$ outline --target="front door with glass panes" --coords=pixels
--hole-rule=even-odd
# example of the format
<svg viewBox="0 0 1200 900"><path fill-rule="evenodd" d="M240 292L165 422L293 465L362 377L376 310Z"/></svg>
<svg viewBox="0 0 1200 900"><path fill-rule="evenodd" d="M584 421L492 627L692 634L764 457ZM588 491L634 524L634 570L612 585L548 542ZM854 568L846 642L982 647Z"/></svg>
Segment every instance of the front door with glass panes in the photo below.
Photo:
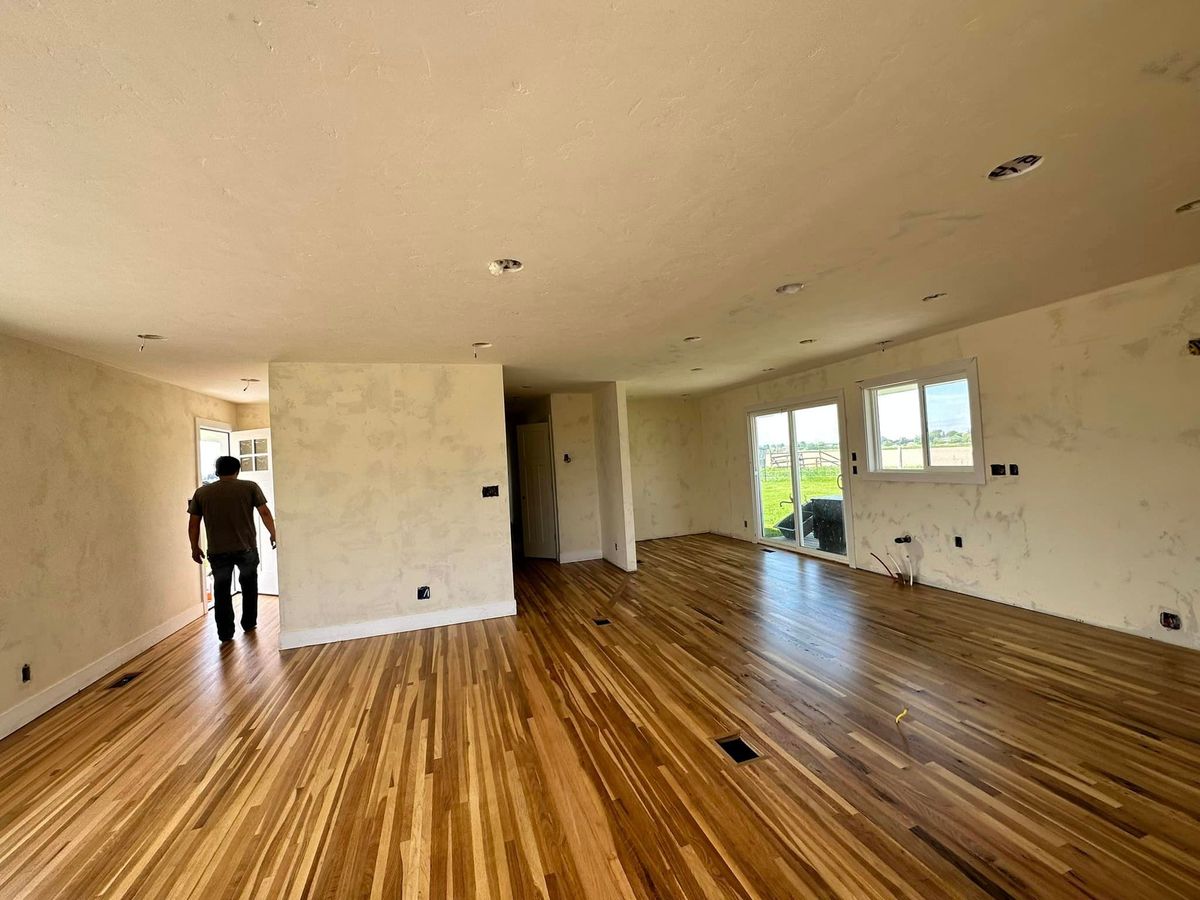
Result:
<svg viewBox="0 0 1200 900"><path fill-rule="evenodd" d="M847 467L841 397L836 396L749 414L758 539L766 542L839 561L849 561L850 554Z"/></svg>
<svg viewBox="0 0 1200 900"><path fill-rule="evenodd" d="M274 512L273 475L270 428L235 431L231 434L234 455L238 456L241 463L240 478L258 483ZM259 589L262 594L275 595L279 594L277 556L270 544L270 536L263 525L259 516L256 512L254 516L257 531L258 549L260 558Z"/></svg>

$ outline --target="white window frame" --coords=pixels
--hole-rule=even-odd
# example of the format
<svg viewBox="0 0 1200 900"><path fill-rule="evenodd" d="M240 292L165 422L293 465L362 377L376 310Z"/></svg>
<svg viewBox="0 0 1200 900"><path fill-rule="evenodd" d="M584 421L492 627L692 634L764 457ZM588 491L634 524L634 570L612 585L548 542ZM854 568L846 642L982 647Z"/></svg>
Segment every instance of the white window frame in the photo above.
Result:
<svg viewBox="0 0 1200 900"><path fill-rule="evenodd" d="M861 477L872 480L966 484L984 484L986 479L984 459L981 408L979 396L977 359L971 358L926 368L893 374L859 382L863 407L867 454L867 464ZM963 379L967 380L971 420L973 467L929 466L930 447L925 409L925 386ZM878 413L876 389L907 383L917 384L924 453L924 468L917 470L883 469L880 465L880 447L878 437Z"/></svg>

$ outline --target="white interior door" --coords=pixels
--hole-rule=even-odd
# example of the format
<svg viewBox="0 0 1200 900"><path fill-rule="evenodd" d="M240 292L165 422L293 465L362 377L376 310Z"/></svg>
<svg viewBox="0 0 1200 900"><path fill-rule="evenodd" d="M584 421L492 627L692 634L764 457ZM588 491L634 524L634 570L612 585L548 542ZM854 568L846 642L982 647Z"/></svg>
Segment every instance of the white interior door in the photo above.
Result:
<svg viewBox="0 0 1200 900"><path fill-rule="evenodd" d="M522 528L524 553L526 557L557 558L557 535L553 480L552 455L548 422L517 426L518 469L520 485Z"/></svg>
<svg viewBox="0 0 1200 900"><path fill-rule="evenodd" d="M241 460L240 478L257 483L274 511L272 442L269 428L263 428L232 432L232 454ZM271 547L269 534L256 512L255 519L260 560L259 579L259 589L262 594L275 595L279 594L277 554Z"/></svg>

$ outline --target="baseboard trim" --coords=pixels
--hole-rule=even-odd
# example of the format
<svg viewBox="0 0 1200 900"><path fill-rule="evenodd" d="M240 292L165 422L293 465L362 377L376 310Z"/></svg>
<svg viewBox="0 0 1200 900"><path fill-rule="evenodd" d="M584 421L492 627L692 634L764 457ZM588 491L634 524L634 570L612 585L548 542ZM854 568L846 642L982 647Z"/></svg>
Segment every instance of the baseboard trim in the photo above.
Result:
<svg viewBox="0 0 1200 900"><path fill-rule="evenodd" d="M427 612L385 619L285 632L280 632L280 650L287 650L308 646L353 640L516 615L516 599L495 603Z"/></svg>
<svg viewBox="0 0 1200 900"><path fill-rule="evenodd" d="M559 555L558 560L559 564L565 564L577 562L597 560L603 558L602 553L598 550L581 551Z"/></svg>
<svg viewBox="0 0 1200 900"><path fill-rule="evenodd" d="M179 614L54 684L29 697L0 714L0 739L4 738L94 683L157 643L200 617L194 607L198 604L190 604L193 608Z"/></svg>

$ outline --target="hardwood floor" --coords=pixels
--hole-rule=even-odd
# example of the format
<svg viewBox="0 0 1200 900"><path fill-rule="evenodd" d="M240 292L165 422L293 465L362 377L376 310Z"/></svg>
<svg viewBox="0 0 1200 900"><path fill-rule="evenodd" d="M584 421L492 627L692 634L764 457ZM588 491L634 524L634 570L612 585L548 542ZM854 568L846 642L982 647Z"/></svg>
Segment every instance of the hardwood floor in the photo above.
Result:
<svg viewBox="0 0 1200 900"><path fill-rule="evenodd" d="M0 743L0 897L763 897L1200 897L1200 654L928 588L902 589L879 577L711 536L642 542L636 576L602 563L531 563L518 571L518 617L278 653L274 603L267 601L260 633L219 649L210 621L187 627L124 668L143 673L125 688L96 685ZM735 766L712 740L740 732L763 758Z"/></svg>

